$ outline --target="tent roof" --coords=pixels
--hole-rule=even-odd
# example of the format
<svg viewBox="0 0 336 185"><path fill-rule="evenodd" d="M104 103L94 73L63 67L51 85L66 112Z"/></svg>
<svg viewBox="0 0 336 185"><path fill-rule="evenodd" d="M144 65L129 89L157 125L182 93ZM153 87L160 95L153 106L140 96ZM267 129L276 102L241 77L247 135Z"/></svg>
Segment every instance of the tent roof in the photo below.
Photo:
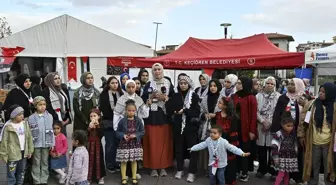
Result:
<svg viewBox="0 0 336 185"><path fill-rule="evenodd" d="M307 50L305 53L305 60L306 64L315 64L332 63L336 63L336 44L333 44L333 45L323 48L321 48L313 50Z"/></svg>
<svg viewBox="0 0 336 185"><path fill-rule="evenodd" d="M270 68L293 68L301 66L304 64L304 53L293 53L282 50L269 41L265 34L261 34L239 39L219 39L215 40L190 38L180 47L175 51L169 54L160 57L148 59L139 59L139 66L152 64L156 62L160 62L164 64L166 68L191 68L195 69L210 68L245 68L249 69Z"/></svg>
<svg viewBox="0 0 336 185"><path fill-rule="evenodd" d="M25 50L16 56L43 57L61 57L74 56L78 57L80 56L99 57L122 56L127 56L150 57L154 54L153 50L143 45L129 40L92 25L68 15L63 15L50 20L27 29L4 38L0 40L0 47L13 47L20 46L25 48Z"/></svg>

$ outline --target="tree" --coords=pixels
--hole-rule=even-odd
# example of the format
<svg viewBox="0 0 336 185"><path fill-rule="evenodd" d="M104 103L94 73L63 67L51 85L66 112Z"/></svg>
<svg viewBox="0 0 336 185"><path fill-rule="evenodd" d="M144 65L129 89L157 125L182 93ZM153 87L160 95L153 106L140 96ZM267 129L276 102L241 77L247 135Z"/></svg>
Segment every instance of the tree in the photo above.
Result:
<svg viewBox="0 0 336 185"><path fill-rule="evenodd" d="M6 18L4 17L1 18L0 16L0 39L5 37L11 35L12 33L11 29L8 23Z"/></svg>

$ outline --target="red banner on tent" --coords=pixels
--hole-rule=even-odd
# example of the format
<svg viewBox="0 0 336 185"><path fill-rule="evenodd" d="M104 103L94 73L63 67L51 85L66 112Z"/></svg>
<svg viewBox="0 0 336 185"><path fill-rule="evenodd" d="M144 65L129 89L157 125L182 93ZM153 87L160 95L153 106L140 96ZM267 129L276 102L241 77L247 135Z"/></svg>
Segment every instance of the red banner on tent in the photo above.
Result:
<svg viewBox="0 0 336 185"><path fill-rule="evenodd" d="M67 57L68 67L68 81L73 80L77 82L77 63L76 59L77 61L76 57Z"/></svg>
<svg viewBox="0 0 336 185"><path fill-rule="evenodd" d="M142 59L145 57L108 57L107 60L107 65L109 66L120 67L124 67L128 68L133 67L140 67L140 68L143 66L137 66L137 63L138 59Z"/></svg>

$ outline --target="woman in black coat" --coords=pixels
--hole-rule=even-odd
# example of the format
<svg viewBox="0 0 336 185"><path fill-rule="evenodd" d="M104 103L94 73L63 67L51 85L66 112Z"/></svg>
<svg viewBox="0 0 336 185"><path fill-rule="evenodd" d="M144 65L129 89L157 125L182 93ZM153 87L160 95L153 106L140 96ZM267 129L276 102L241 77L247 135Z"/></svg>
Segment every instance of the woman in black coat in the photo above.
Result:
<svg viewBox="0 0 336 185"><path fill-rule="evenodd" d="M36 95L31 92L31 83L29 75L25 74L19 74L15 79L15 83L17 87L11 90L8 94L5 101L3 106L2 109L6 112L8 108L15 104L20 105L24 110L24 117L27 118L34 112L33 99ZM6 113L5 116L5 121L9 120L9 118Z"/></svg>
<svg viewBox="0 0 336 185"><path fill-rule="evenodd" d="M178 92L174 94L168 102L167 107L167 112L169 116L173 116L173 127L174 147L175 155L177 163L177 172L175 176L176 179L181 179L183 175L184 162L185 156L185 151L193 146L198 143L198 139L199 119L200 112L199 99L198 95L194 92L193 88L193 83L190 77L183 76L179 79L177 88ZM190 158L187 181L192 183L195 179L195 175L197 171L197 152L190 153Z"/></svg>

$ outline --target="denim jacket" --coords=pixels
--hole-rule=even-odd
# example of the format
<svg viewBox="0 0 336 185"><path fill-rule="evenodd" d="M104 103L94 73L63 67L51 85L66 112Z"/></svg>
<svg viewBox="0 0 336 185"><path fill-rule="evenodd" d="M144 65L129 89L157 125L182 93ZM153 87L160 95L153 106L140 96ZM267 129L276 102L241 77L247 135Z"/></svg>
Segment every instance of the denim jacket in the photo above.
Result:
<svg viewBox="0 0 336 185"><path fill-rule="evenodd" d="M119 139L123 139L125 134L127 134L127 130L128 120L126 116L119 121L118 126L116 132L116 137ZM143 137L145 133L144 126L141 119L139 117L135 116L136 126L136 139L139 140Z"/></svg>
<svg viewBox="0 0 336 185"><path fill-rule="evenodd" d="M45 110L45 114L39 115L36 113L32 114L28 119L28 121L32 134L35 149L36 148L45 148L54 147L55 145L55 137L53 131L53 118L51 114L46 111Z"/></svg>

